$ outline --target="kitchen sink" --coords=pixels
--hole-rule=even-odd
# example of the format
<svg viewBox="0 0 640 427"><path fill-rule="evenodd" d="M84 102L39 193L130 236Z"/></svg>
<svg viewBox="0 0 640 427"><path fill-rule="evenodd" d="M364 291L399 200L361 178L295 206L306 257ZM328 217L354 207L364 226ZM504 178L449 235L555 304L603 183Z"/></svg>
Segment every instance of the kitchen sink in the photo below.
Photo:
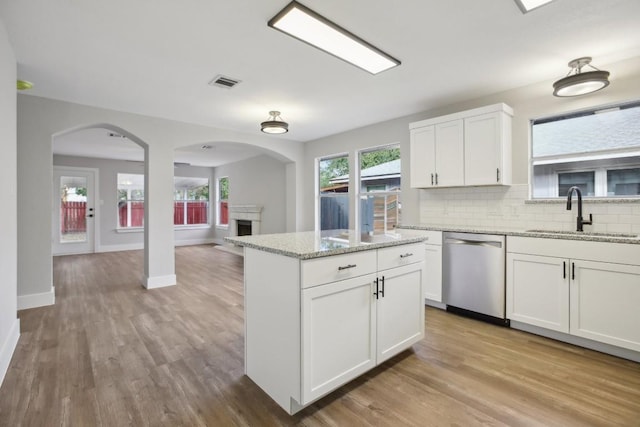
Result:
<svg viewBox="0 0 640 427"><path fill-rule="evenodd" d="M599 237L625 238L638 238L638 234L622 233L612 232L608 233L596 232L587 232L571 231L553 230L535 229L530 230L526 230L526 232L545 234L564 235L581 235Z"/></svg>

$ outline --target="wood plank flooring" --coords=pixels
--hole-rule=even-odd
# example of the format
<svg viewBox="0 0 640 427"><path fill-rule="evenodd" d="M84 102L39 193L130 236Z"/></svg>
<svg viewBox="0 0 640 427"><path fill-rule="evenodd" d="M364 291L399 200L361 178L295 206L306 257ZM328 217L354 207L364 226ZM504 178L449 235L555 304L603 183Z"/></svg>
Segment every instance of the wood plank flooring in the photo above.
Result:
<svg viewBox="0 0 640 427"><path fill-rule="evenodd" d="M147 291L141 287L142 251L58 257L54 258L54 282L56 289L56 306L20 311L22 335L0 392L0 426L405 426L640 426L640 364L532 335L471 320L427 307L425 340L292 417L286 414L243 374L243 313L242 258L206 245L176 248L178 286Z"/></svg>

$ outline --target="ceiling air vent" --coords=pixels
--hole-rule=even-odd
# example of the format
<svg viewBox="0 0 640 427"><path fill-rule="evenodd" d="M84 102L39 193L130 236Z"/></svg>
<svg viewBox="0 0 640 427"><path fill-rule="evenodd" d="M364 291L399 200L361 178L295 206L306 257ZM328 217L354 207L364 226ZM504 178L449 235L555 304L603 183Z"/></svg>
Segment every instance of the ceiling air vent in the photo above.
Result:
<svg viewBox="0 0 640 427"><path fill-rule="evenodd" d="M236 85L242 81L221 75L219 75L212 79L209 83L209 85L225 88L228 88L226 89L232 88Z"/></svg>

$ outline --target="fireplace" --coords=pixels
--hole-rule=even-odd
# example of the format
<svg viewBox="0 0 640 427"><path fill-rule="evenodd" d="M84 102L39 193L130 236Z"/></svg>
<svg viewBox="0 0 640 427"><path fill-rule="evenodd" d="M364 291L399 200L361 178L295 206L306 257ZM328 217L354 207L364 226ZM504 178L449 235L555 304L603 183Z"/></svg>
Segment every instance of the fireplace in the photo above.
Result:
<svg viewBox="0 0 640 427"><path fill-rule="evenodd" d="M258 235L261 233L261 216L262 206L256 205L229 205L229 236Z"/></svg>
<svg viewBox="0 0 640 427"><path fill-rule="evenodd" d="M252 221L248 220L236 220L237 230L236 229L237 235L238 236L244 236L251 235L252 233Z"/></svg>

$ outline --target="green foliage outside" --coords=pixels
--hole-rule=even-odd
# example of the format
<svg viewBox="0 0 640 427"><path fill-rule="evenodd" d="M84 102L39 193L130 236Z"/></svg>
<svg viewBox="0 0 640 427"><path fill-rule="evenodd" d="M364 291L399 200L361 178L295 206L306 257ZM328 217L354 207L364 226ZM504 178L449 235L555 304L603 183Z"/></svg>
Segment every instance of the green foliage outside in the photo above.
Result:
<svg viewBox="0 0 640 427"><path fill-rule="evenodd" d="M219 194L220 200L228 200L229 190L229 182L228 178L224 177L219 180Z"/></svg>
<svg viewBox="0 0 640 427"><path fill-rule="evenodd" d="M320 161L320 188L327 188L330 184L330 180L340 176L349 174L349 170L348 157L340 157ZM394 160L400 159L400 148L390 148L362 153L360 157L360 166L361 170L365 169Z"/></svg>

